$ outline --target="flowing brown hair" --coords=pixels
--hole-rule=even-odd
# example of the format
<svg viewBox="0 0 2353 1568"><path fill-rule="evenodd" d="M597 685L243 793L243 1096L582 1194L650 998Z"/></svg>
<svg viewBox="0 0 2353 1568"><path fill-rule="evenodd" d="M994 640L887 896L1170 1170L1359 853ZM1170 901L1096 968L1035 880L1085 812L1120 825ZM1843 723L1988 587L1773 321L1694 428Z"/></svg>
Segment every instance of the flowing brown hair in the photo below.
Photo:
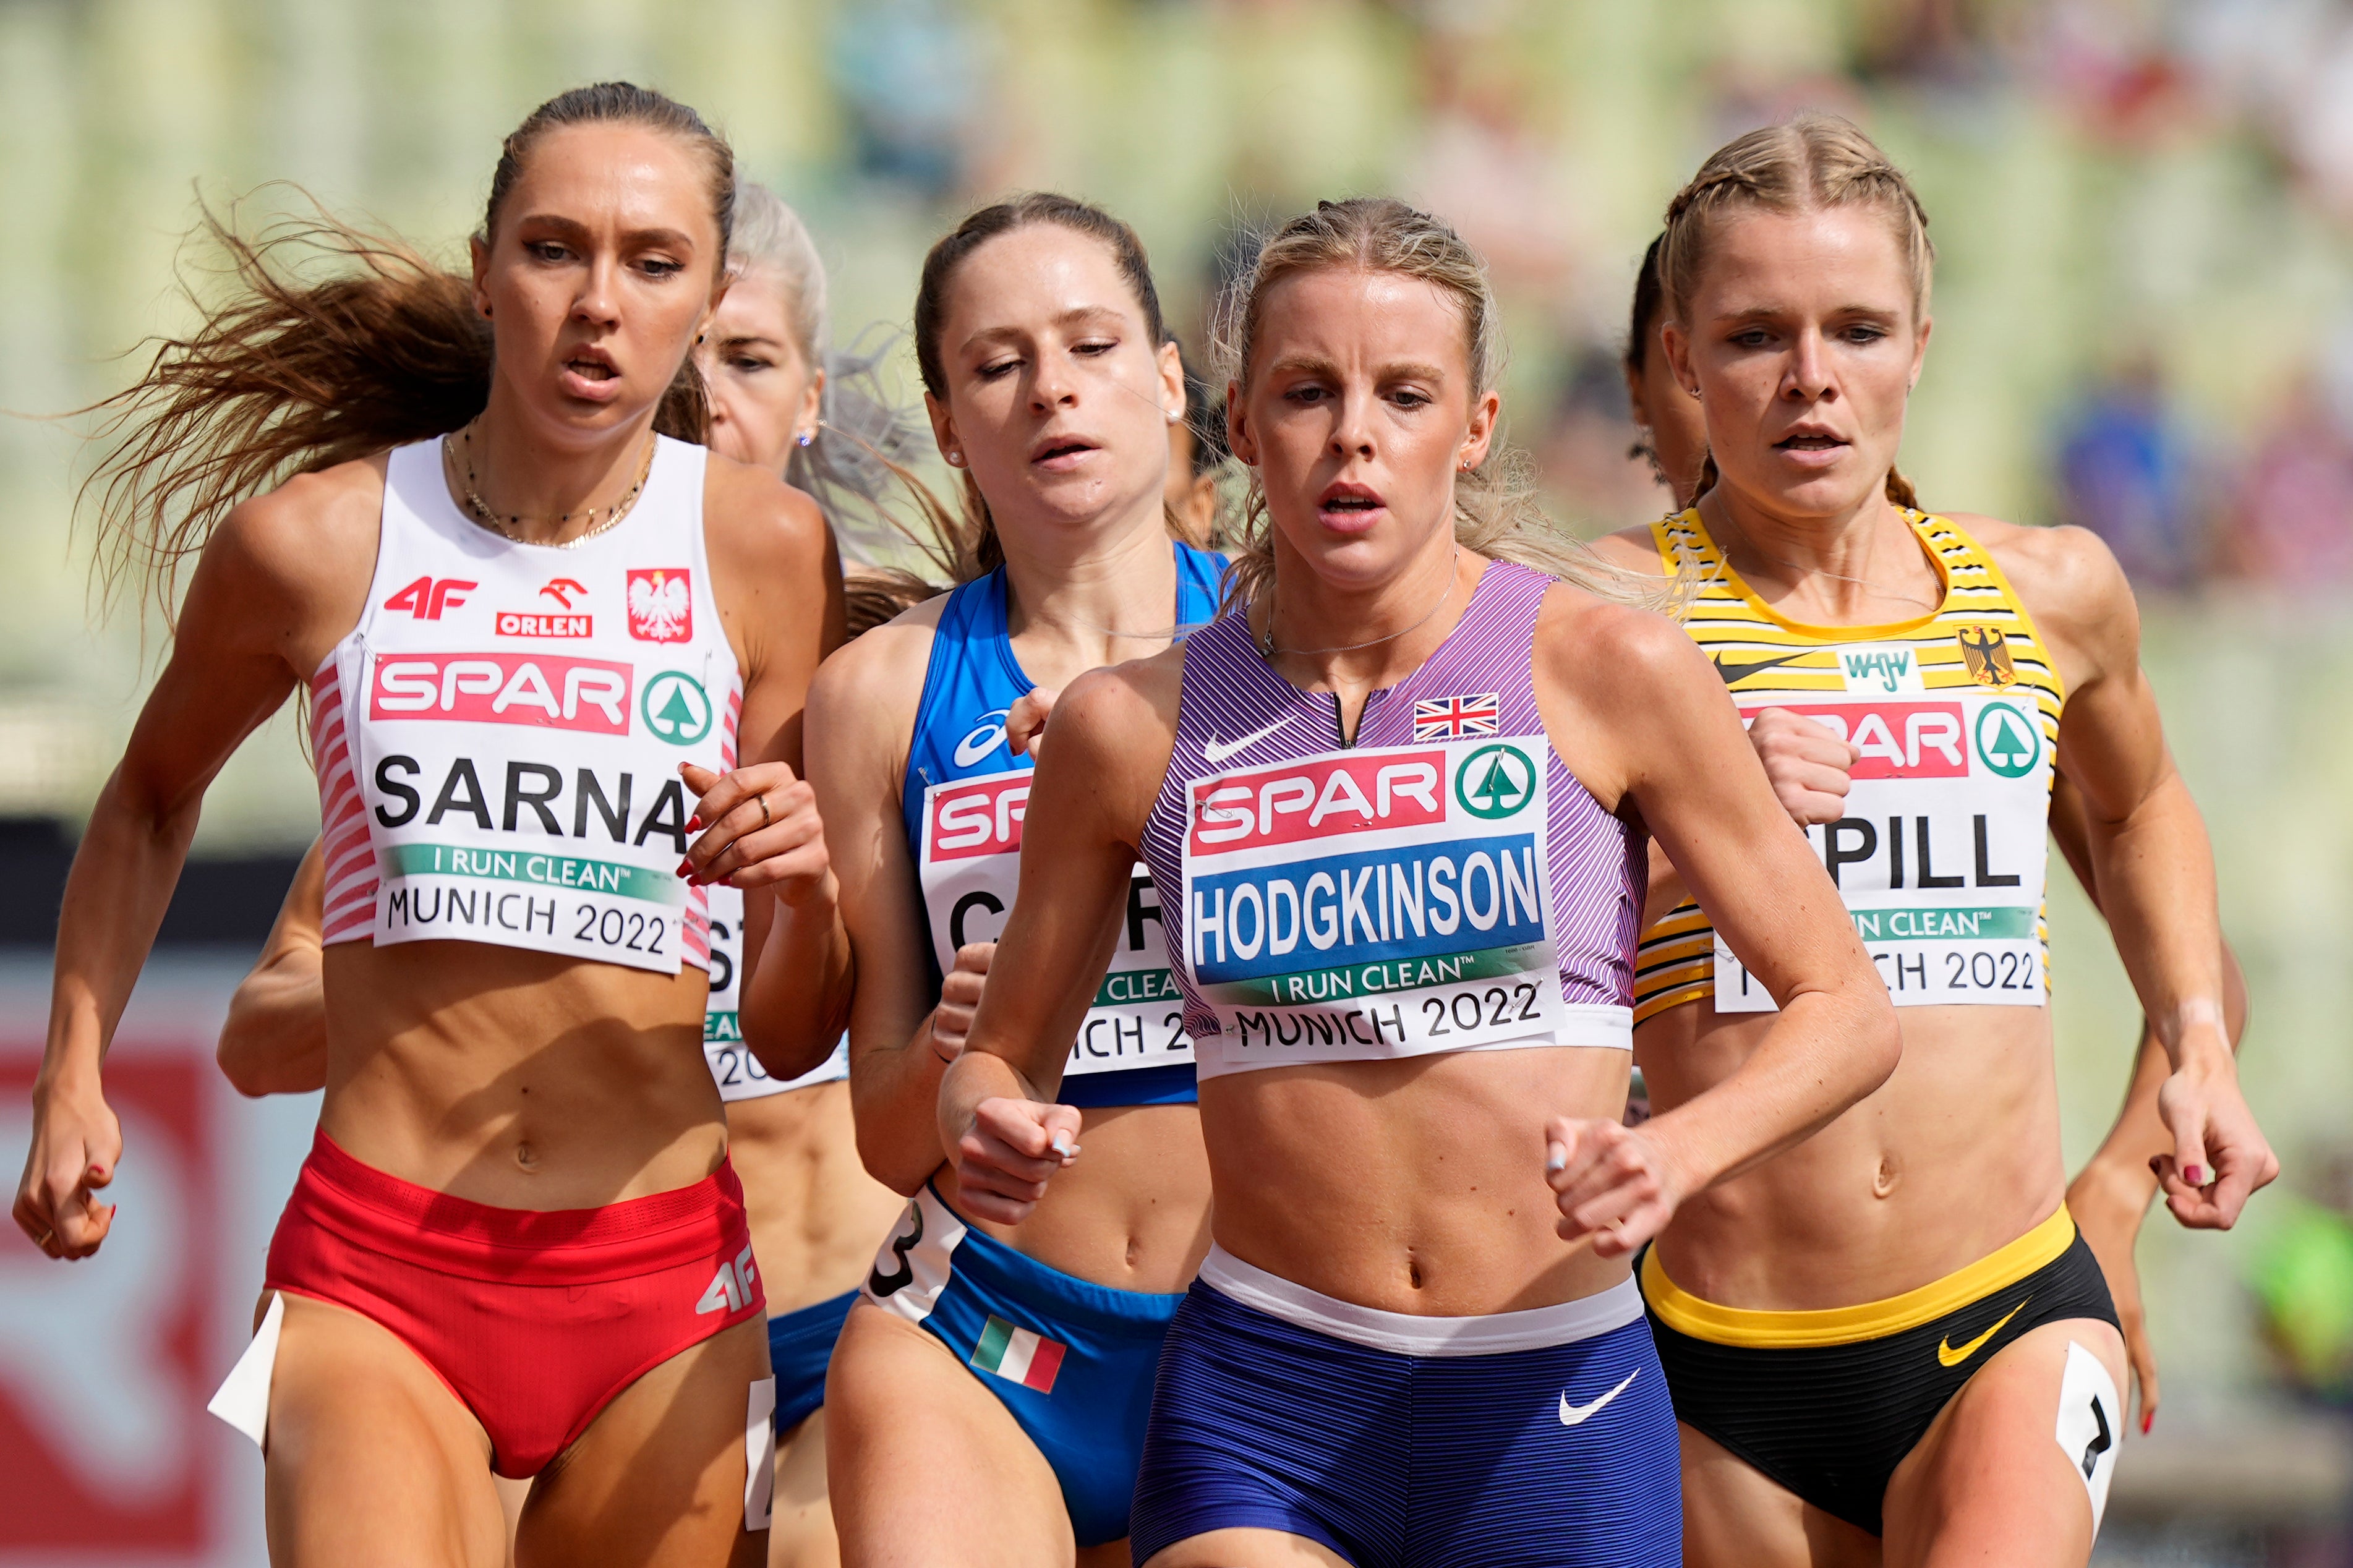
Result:
<svg viewBox="0 0 2353 1568"><path fill-rule="evenodd" d="M232 285L225 302L207 310L189 287L202 319L193 333L157 342L145 372L131 387L79 412L97 416L100 458L81 489L81 503L96 511L96 574L106 602L137 581L172 624L180 571L237 504L289 479L458 429L487 403L495 355L491 327L472 308L472 284L396 238L334 217L313 203L311 215L270 224L250 237L206 208L196 233L220 248ZM534 146L551 131L589 123L635 124L682 137L702 153L721 244L712 264L723 266L732 226L734 182L733 152L694 110L661 94L623 81L575 88L538 106L503 142L478 238L486 245ZM703 442L709 419L703 384L689 353L659 404L654 428L681 439Z"/></svg>

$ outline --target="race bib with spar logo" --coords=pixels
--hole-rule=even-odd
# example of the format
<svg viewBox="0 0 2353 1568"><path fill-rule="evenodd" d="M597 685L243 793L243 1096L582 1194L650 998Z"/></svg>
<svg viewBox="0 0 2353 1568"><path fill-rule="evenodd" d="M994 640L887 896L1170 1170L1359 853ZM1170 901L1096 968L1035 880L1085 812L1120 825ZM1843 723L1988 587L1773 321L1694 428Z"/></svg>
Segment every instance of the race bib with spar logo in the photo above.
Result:
<svg viewBox="0 0 2353 1568"><path fill-rule="evenodd" d="M1903 695L1882 695L1867 684L1858 692L1752 703L1744 717L1775 706L1827 726L1860 750L1842 817L1807 829L1896 1005L2042 1005L2046 993L2038 919L2043 896L2052 757L2031 697L1958 689L1927 692L1888 679ZM1714 945L1715 1006L1719 1013L1773 1011L1772 998L1717 935Z"/></svg>
<svg viewBox="0 0 2353 1568"><path fill-rule="evenodd" d="M1627 1009L1564 1003L1548 913L1547 753L1541 736L1345 752L1206 776L1189 784L1183 854L1185 963L1200 996L1216 1012L1221 1035L1203 1054L1202 1075L1277 1066L1536 1046L1630 1044Z"/></svg>
<svg viewBox="0 0 2353 1568"><path fill-rule="evenodd" d="M926 790L919 874L937 961L944 974L952 969L960 946L999 939L1018 887L1022 822L1034 773L1024 769L936 784ZM1140 862L1133 870L1119 940L1071 1051L1064 1076L1191 1063L1194 1045L1183 1030L1182 1002L1171 968L1156 894L1147 870Z"/></svg>
<svg viewBox="0 0 2353 1568"><path fill-rule="evenodd" d="M645 676L629 662L536 652L375 652L355 643L345 650L344 688L365 704L369 754L355 758L362 798L378 849L380 881L373 938L377 944L435 939L471 940L533 948L674 974L681 966L689 889L674 870L686 847L691 803L670 760L723 766L718 712L703 669L659 669ZM668 743L659 758L645 752L648 736Z"/></svg>

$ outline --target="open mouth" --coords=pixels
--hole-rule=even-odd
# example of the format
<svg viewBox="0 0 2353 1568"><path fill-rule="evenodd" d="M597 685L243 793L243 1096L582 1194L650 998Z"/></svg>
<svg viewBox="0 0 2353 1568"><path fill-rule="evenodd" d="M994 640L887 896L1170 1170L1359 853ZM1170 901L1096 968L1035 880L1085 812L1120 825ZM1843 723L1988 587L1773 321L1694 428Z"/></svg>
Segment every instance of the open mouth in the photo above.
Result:
<svg viewBox="0 0 2353 1568"><path fill-rule="evenodd" d="M1805 432L1792 435L1775 444L1778 449L1795 452L1828 452L1841 449L1850 444L1842 438L1830 434Z"/></svg>
<svg viewBox="0 0 2353 1568"><path fill-rule="evenodd" d="M1366 486L1343 481L1329 485L1319 498L1317 507L1319 515L1327 524L1343 527L1370 520L1372 516L1383 510L1385 503L1378 492Z"/></svg>
<svg viewBox="0 0 2353 1568"><path fill-rule="evenodd" d="M1099 449L1097 444L1080 437L1058 437L1046 438L1034 447L1030 460L1033 466L1057 470L1072 468L1091 453Z"/></svg>
<svg viewBox="0 0 2353 1568"><path fill-rule="evenodd" d="M578 355L565 362L566 370L585 380L599 383L618 379L619 372L610 362L600 357Z"/></svg>

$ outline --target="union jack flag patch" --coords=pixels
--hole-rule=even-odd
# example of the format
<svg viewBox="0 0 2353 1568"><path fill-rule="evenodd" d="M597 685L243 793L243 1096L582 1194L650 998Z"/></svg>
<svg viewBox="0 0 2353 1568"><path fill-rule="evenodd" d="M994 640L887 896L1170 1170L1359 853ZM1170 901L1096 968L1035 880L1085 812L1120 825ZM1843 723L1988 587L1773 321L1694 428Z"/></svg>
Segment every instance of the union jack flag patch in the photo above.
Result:
<svg viewBox="0 0 2353 1568"><path fill-rule="evenodd" d="M1413 741L1417 743L1461 738L1472 735L1493 735L1498 732L1500 694L1491 693L1454 697L1432 700L1415 700Z"/></svg>

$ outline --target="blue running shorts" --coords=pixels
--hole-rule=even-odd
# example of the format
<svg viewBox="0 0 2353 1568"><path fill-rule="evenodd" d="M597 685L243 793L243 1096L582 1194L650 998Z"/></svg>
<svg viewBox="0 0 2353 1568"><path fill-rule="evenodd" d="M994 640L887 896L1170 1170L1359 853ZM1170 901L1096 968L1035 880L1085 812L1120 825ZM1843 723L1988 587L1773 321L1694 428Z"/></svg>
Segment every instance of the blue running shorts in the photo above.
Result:
<svg viewBox="0 0 2353 1568"><path fill-rule="evenodd" d="M1213 1248L1167 1336L1134 1500L1133 1562L1209 1530L1252 1527L1287 1531L1319 1542L1361 1568L1675 1568L1683 1555L1676 1418L1632 1279L1594 1297L1546 1309L1467 1319L1430 1319L1377 1311L1310 1292Z"/></svg>
<svg viewBox="0 0 2353 1568"><path fill-rule="evenodd" d="M780 1441L823 1405L827 1373L834 1344L858 1292L852 1291L770 1319L767 1325L771 1361L776 1389L775 1428Z"/></svg>
<svg viewBox="0 0 2353 1568"><path fill-rule="evenodd" d="M1092 1283L1048 1268L966 1224L928 1185L916 1195L884 1245L861 1294L871 1303L918 1324L944 1342L1007 1408L1051 1467L1060 1484L1077 1543L1084 1548L1128 1535L1129 1512L1162 1344L1184 1296L1133 1292Z"/></svg>

